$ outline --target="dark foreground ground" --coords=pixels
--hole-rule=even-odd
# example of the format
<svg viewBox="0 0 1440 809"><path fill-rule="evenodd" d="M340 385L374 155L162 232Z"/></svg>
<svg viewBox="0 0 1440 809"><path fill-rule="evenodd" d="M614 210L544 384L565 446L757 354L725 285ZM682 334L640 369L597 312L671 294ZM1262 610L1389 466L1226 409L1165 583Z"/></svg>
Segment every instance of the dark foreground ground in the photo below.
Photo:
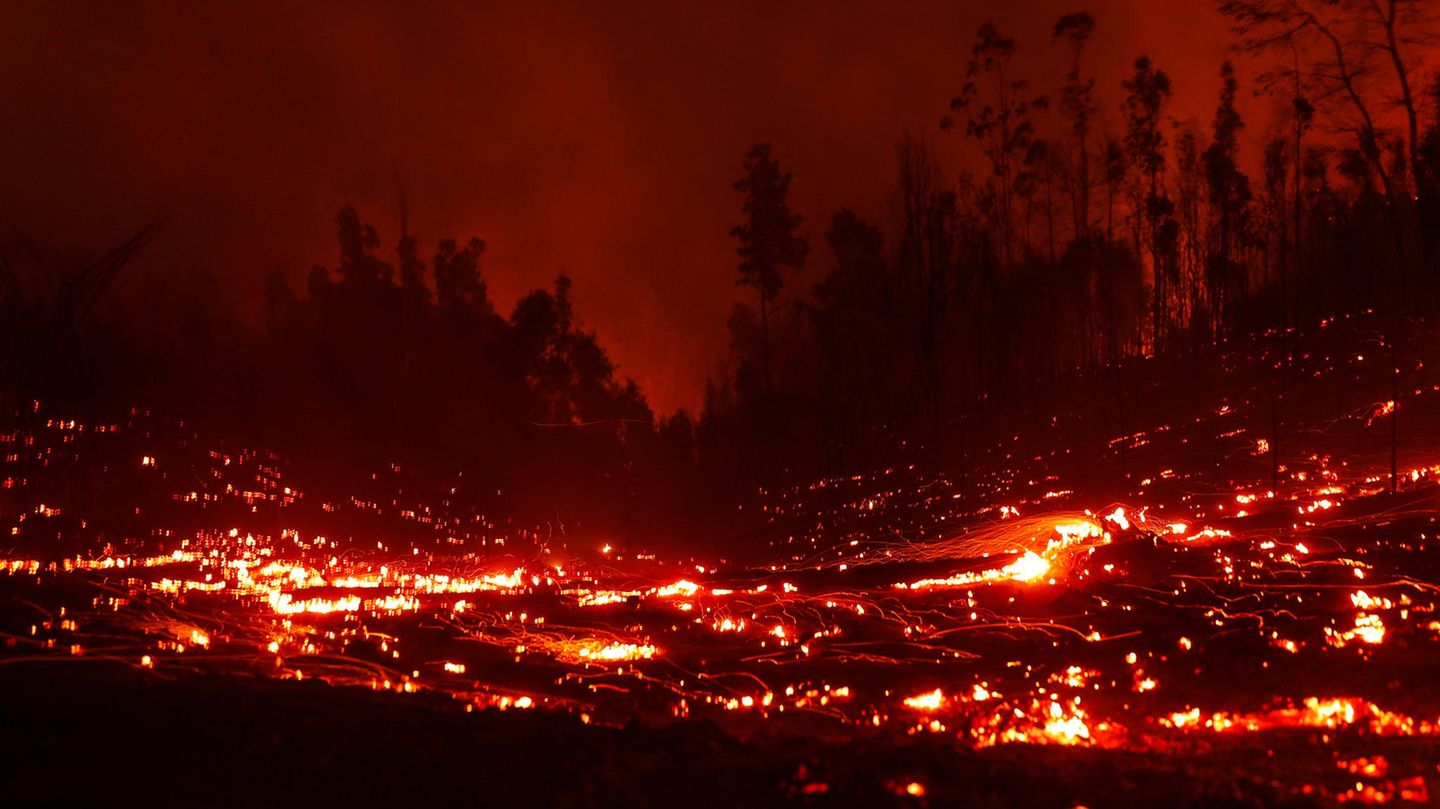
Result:
<svg viewBox="0 0 1440 809"><path fill-rule="evenodd" d="M1280 792L1249 772L1267 753L1243 750L1185 761L1161 755L1019 745L958 754L954 747L923 738L884 744L760 738L739 741L708 722L684 722L661 728L584 726L568 715L532 711L460 713L449 704L418 705L417 699L330 686L199 677L164 682L98 661L92 666L0 665L0 770L6 806L249 806L264 805L625 806L812 806L1143 807L1309 806L1308 799ZM1290 745L1297 766L1333 767L1328 756L1304 744ZM1391 756L1437 756L1433 744L1406 739ZM925 785L923 796L908 795L896 772Z"/></svg>

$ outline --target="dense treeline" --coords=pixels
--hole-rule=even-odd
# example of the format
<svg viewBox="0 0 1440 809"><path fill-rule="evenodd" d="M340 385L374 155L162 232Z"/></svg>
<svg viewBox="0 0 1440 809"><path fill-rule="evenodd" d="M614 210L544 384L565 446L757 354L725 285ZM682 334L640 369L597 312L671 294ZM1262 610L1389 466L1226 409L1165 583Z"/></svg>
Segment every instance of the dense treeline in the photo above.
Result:
<svg viewBox="0 0 1440 809"><path fill-rule="evenodd" d="M439 478L461 474L465 496L498 501L503 509L552 522L559 532L589 518L620 527L661 487L669 497L690 467L689 429L682 419L656 426L649 405L634 383L618 377L616 367L576 311L568 277L522 297L507 318L495 311L482 272L483 240L440 240L425 260L417 239L404 231L387 256L379 233L347 205L337 216L337 266L312 268L302 292L277 271L264 279L264 328L249 327L231 310L214 277L204 272L136 276L107 298L105 290L150 236L151 228L99 258L57 261L30 247L12 245L5 251L1 305L6 338L0 360L5 389L18 398L4 409L25 415L29 399L45 401L47 412L107 417L137 404L260 446L284 449L345 479L387 464L421 465Z"/></svg>
<svg viewBox="0 0 1440 809"><path fill-rule="evenodd" d="M842 472L877 463L920 460L963 473L966 437L1024 401L1079 393L1113 399L1117 428L1125 430L1125 363L1133 358L1189 352L1246 331L1303 326L1339 312L1373 309L1393 318L1426 314L1434 299L1440 215L1440 84L1424 99L1417 94L1419 46L1429 27L1428 2L1339 0L1314 9L1292 0L1222 0L1237 38L1231 55L1256 67L1256 87L1242 88L1231 60L1216 64L1220 88L1209 122L1175 121L1169 110L1177 86L1159 63L1138 55L1122 85L1103 93L1090 71L1095 19L1079 11L1056 21L1050 46L1061 50L1066 68L1051 93L1040 93L1022 77L1018 43L990 23L978 29L961 86L933 136L903 138L889 221L870 224L846 209L834 214L822 232L827 250L811 251L809 285L797 274L808 253L786 199L790 178L765 144L751 151L742 167L743 225L737 229L742 284L759 288L758 307L738 303L729 322L733 362L709 388L700 428L702 454L712 465L767 476L806 472ZM1252 89L1272 106L1260 154L1244 154L1238 97ZM986 170L947 176L937 167L935 139L962 138ZM800 291L782 297L780 283L788 273Z"/></svg>

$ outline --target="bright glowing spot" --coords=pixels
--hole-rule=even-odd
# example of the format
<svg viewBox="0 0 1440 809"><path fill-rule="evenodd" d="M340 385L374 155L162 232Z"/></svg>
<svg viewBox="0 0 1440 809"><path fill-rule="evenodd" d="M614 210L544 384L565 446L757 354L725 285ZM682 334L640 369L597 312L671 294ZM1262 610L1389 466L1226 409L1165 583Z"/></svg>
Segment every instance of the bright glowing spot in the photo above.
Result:
<svg viewBox="0 0 1440 809"><path fill-rule="evenodd" d="M903 701L906 706L916 710L930 712L938 710L946 701L942 691L938 688L934 691L908 698Z"/></svg>
<svg viewBox="0 0 1440 809"><path fill-rule="evenodd" d="M678 595L686 597L692 597L699 589L699 585L689 580L681 580L661 587L656 590L656 596L663 598L672 597Z"/></svg>
<svg viewBox="0 0 1440 809"><path fill-rule="evenodd" d="M1117 507L1113 513L1109 516L1109 520L1114 523L1122 530L1129 530L1130 524L1123 507Z"/></svg>
<svg viewBox="0 0 1440 809"><path fill-rule="evenodd" d="M1050 564L1046 559L1032 551L1027 551L1020 559L1008 566L1005 570L1009 578L1023 582L1032 582L1046 575L1050 569Z"/></svg>

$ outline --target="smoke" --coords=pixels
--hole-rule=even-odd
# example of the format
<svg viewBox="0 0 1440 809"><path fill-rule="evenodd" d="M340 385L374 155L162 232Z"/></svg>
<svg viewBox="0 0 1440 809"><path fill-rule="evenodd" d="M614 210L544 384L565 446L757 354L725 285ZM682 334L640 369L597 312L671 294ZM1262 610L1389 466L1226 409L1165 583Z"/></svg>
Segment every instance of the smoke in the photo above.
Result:
<svg viewBox="0 0 1440 809"><path fill-rule="evenodd" d="M501 309L563 271L574 277L579 308L622 367L642 384L658 410L697 406L705 379L725 350L724 316L738 294L729 229L738 219L738 199L730 188L744 150L755 140L772 140L782 164L795 173L794 202L817 246L832 211L843 205L883 222L899 135L907 128L935 140L954 169L964 164L964 146L934 128L947 100L957 91L974 28L991 16L1020 38L1037 87L1051 88L1061 75L1048 43L1048 24L1072 5L1054 0L1024 0L991 8L934 0L897 9L883 2L730 3L702 6L648 0L634 3L34 3L11 6L0 39L0 233L70 247L112 243L164 208L167 225L144 261L151 267L213 269L243 316L258 318L262 276L278 266L299 280L313 263L334 264L334 213L352 202L393 247L400 184L413 202L412 229L427 246L443 236L486 238L486 277ZM1222 27L1207 4L1088 3L1098 18L1101 85L1113 86L1134 54L1146 48L1177 78L1177 106L1209 111ZM818 249L791 289L804 291L829 268L827 252Z"/></svg>

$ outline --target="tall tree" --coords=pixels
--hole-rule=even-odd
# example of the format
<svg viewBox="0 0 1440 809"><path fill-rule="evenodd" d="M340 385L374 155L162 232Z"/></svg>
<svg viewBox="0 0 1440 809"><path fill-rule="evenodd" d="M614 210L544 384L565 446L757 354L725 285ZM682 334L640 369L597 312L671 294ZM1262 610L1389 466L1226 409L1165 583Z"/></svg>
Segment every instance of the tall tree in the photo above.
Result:
<svg viewBox="0 0 1440 809"><path fill-rule="evenodd" d="M1104 178L1106 190L1106 241L1114 241L1114 222L1115 202L1117 195L1124 187L1129 169L1123 144L1120 140L1114 138L1106 140L1103 151Z"/></svg>
<svg viewBox="0 0 1440 809"><path fill-rule="evenodd" d="M954 191L945 188L933 155L927 145L907 135L900 145L897 202L900 232L897 263L915 328L916 355L920 364L923 402L929 412L931 427L939 438L940 358L955 287L955 260L957 241L957 207Z"/></svg>
<svg viewBox="0 0 1440 809"><path fill-rule="evenodd" d="M1222 88L1213 123L1212 143L1204 152L1204 165L1216 236L1214 248L1207 261L1207 275L1212 311L1217 332L1239 292L1242 270L1236 261L1235 246L1242 213L1253 197L1249 181L1238 165L1238 135L1244 124L1234 104L1238 87L1232 64L1227 59L1221 68Z"/></svg>
<svg viewBox="0 0 1440 809"><path fill-rule="evenodd" d="M1132 165L1136 168L1141 186L1140 209L1132 214L1143 219L1150 249L1153 277L1152 350L1159 350L1168 297L1166 270L1159 247L1161 230L1173 206L1166 193L1163 181L1166 162L1166 139L1162 128L1163 112L1172 92L1170 79L1165 72L1157 68L1148 56L1142 55L1134 62L1134 73L1121 84L1127 93L1124 104L1127 126L1125 143Z"/></svg>
<svg viewBox="0 0 1440 809"><path fill-rule="evenodd" d="M884 234L850 210L845 208L834 214L825 237L836 262L831 270L811 291L816 304L811 316L825 369L820 378L828 404L822 413L834 462L843 470L847 461L868 460L877 426L887 419L880 407L893 392L888 383L894 377L895 349L891 336L897 314L893 307L894 287L883 256Z"/></svg>
<svg viewBox="0 0 1440 809"><path fill-rule="evenodd" d="M1084 52L1094 32L1095 20L1088 12L1073 12L1062 16L1052 28L1052 41L1062 41L1070 48L1070 66L1060 90L1057 108L1070 123L1075 142L1074 233L1077 238L1090 231L1090 198L1092 185L1089 140L1091 123L1099 109L1094 97L1095 78L1084 76L1083 67Z"/></svg>
<svg viewBox="0 0 1440 809"><path fill-rule="evenodd" d="M402 306L400 339L403 352L403 363L407 373L411 371L414 361L413 347L418 341L423 314L430 301L431 293L425 282L426 264L419 258L418 241L409 229L411 211L408 191L397 177L397 209L400 228L400 235L396 247L396 256L400 277Z"/></svg>
<svg viewBox="0 0 1440 809"><path fill-rule="evenodd" d="M1176 133L1173 149L1175 157L1176 177L1174 184L1176 215L1180 229L1181 286L1178 293L1180 311L1177 316L1180 321L1194 327L1206 306L1204 266L1206 252L1205 235L1201 213L1203 192L1205 181L1204 160L1200 134L1195 127L1186 125Z"/></svg>
<svg viewBox="0 0 1440 809"><path fill-rule="evenodd" d="M1263 160L1263 205L1267 230L1273 235L1267 244L1274 247L1274 259L1271 265L1279 290L1280 325L1287 329L1290 323L1288 285L1288 269L1292 248L1288 210L1291 166L1289 158L1291 145L1284 136L1275 136L1266 142Z"/></svg>
<svg viewBox="0 0 1440 809"><path fill-rule="evenodd" d="M1219 9L1230 19L1233 30L1242 38L1242 48L1255 56L1287 51L1293 58L1298 88L1301 77L1315 88L1314 97L1326 100L1341 129L1354 135L1357 152L1381 185L1397 258L1393 294L1397 308L1403 295L1406 265L1405 224L1401 209L1410 205L1405 196L1415 188L1414 166L1419 137L1417 102L1412 85L1413 61L1406 49L1427 39L1433 21L1420 0L1217 0ZM1397 138L1383 127L1381 112L1386 106L1400 107L1406 115L1406 133ZM1392 81L1388 83L1378 81L1377 59L1386 63Z"/></svg>
<svg viewBox="0 0 1440 809"><path fill-rule="evenodd" d="M1012 64L1017 48L1014 38L1004 37L995 25L987 22L978 29L961 93L950 101L950 112L941 119L941 128L948 131L963 122L963 133L979 143L992 168L991 189L992 217L999 232L1000 253L1006 267L1013 265L1016 242L1015 211L1024 161L1035 136L1034 112L1048 106L1046 97L1029 95L1027 81L1013 77Z"/></svg>
<svg viewBox="0 0 1440 809"><path fill-rule="evenodd" d="M749 150L742 164L743 176L733 186L744 195L742 210L745 220L730 231L731 235L738 240L737 254L740 259L738 284L755 288L759 302L762 337L762 373L767 394L774 392L770 367L769 307L783 287L782 267L797 272L803 265L809 250L808 241L797 232L804 218L791 212L787 198L792 175L782 171L769 143L758 143Z"/></svg>
<svg viewBox="0 0 1440 809"><path fill-rule="evenodd" d="M419 258L418 241L414 235L408 232L407 217L402 216L402 227L401 236L396 245L396 253L402 288L405 294L405 302L408 318L412 318L422 307L430 301L430 291L425 282L426 267L423 261Z"/></svg>

